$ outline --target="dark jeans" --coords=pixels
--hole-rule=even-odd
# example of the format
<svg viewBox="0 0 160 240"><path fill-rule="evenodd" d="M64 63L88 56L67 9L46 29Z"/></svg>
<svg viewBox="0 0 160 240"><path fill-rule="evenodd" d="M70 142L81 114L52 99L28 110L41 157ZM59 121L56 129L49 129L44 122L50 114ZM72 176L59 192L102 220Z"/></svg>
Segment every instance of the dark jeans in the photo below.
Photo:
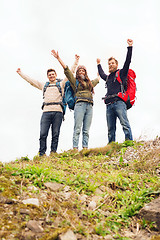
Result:
<svg viewBox="0 0 160 240"><path fill-rule="evenodd" d="M122 101L117 101L113 103L106 106L106 114L108 129L108 141L109 143L113 141L115 141L116 135L115 137L116 129L116 123L117 117L119 118L121 126L122 126L124 134L125 134L125 140L133 140L131 128L129 122L127 115L127 111L126 104Z"/></svg>
<svg viewBox="0 0 160 240"><path fill-rule="evenodd" d="M52 136L51 145L51 152L56 152L57 150L58 143L60 131L61 124L62 122L63 116L62 112L54 111L50 112L43 112L41 119L40 126L40 143L39 154L41 157L44 153L45 154L47 147L47 141L48 133L51 125Z"/></svg>

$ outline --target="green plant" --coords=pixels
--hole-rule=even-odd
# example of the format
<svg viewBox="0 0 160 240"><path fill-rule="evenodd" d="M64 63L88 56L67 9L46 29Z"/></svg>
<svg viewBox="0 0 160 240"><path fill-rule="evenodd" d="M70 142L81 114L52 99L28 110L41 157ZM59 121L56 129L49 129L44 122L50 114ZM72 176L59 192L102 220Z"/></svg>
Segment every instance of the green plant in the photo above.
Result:
<svg viewBox="0 0 160 240"><path fill-rule="evenodd" d="M2 220L0 226L1 229L11 223L7 222L14 220L14 224L9 227L15 229L20 232L18 223L21 221L25 229L27 219L46 219L46 224L44 224L44 231L57 237L59 230L61 233L65 229L72 228L76 232L82 235L87 239L91 238L93 233L102 236L109 234L115 239L124 240L129 239L121 235L124 229L129 229L134 223L137 214L142 207L153 199L160 195L160 179L155 170L159 164L159 148L155 151L151 149L147 152L146 148L142 149L137 142L126 141L120 144L116 143L110 144L102 148L90 149L76 153L70 150L66 152L42 159L36 156L33 161L25 157L20 160L6 164L1 167L0 178L0 194L8 199L20 199L24 196L41 198L41 193L45 200L42 206L38 208L27 206L31 215L26 216L19 214L20 208L25 208L19 204L9 204L7 208L8 212L3 208L3 204L1 204L0 213ZM61 183L67 187L54 193L48 189L44 189L44 182L56 182ZM125 165L125 154L128 148L134 148L137 158ZM156 231L156 224L142 220L140 223L142 227ZM100 198L94 211L88 208L90 202L96 195ZM36 185L38 190L29 190L28 186ZM14 212L14 217L12 220L8 214ZM21 235L17 233L18 239L21 239ZM69 199L64 199L69 193ZM57 227L52 225L57 221ZM116 163L119 157L119 164ZM48 237L43 239L49 239L49 235Z"/></svg>
<svg viewBox="0 0 160 240"><path fill-rule="evenodd" d="M110 234L110 233L107 229L106 231L106 227L104 226L100 223L99 225L98 223L95 227L95 230L96 234L100 235L101 236L106 236L106 234Z"/></svg>

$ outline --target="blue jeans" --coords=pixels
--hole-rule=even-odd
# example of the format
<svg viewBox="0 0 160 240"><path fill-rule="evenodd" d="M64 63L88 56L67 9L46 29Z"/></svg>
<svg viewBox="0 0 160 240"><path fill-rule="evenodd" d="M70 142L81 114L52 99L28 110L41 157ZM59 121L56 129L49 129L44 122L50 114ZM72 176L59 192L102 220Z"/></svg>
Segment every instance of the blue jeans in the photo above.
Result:
<svg viewBox="0 0 160 240"><path fill-rule="evenodd" d="M81 130L82 127L82 147L88 148L89 132L89 131L91 124L93 112L93 107L91 103L83 102L79 102L75 104L74 115L74 125L73 142L73 148L78 148L79 138ZM83 128L82 126L83 123Z"/></svg>
<svg viewBox="0 0 160 240"><path fill-rule="evenodd" d="M121 126L122 124L123 131L125 135L125 140L133 140L131 129L128 119L127 115L127 111L126 104L122 101L120 100L106 106L106 116L108 128L108 139L109 143L113 141L115 141L116 126L116 122L117 118L118 117L120 121Z"/></svg>
<svg viewBox="0 0 160 240"><path fill-rule="evenodd" d="M52 134L51 147L51 152L56 152L57 150L58 143L60 131L61 124L62 122L63 116L62 112L54 111L50 112L43 112L41 119L40 126L40 142L39 155L41 156L46 153L47 147L47 141L48 133L51 125Z"/></svg>

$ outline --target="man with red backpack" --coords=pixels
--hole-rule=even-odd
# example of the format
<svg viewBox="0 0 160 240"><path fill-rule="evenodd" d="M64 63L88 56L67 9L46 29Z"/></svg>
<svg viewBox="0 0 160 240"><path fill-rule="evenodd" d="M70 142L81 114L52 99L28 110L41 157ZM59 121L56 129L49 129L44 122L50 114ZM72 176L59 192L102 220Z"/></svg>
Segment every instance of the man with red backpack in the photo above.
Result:
<svg viewBox="0 0 160 240"><path fill-rule="evenodd" d="M126 59L123 68L119 70L118 67L118 61L114 58L112 57L108 59L109 72L109 76L105 74L100 63L100 59L98 57L97 61L98 71L100 76L106 83L107 93L104 99L106 106L106 116L108 128L108 141L109 143L116 140L116 123L117 117L118 117L122 126L124 134L125 134L125 140L133 140L131 128L129 122L127 115L127 109L131 107L132 105L132 101L134 102L134 99L130 101L129 96L125 91L127 90L127 80L130 63L131 63L132 51L133 40L129 39L127 41L128 45L128 49ZM127 94L128 102L125 96ZM135 93L135 88L134 91ZM129 106L128 104L129 101Z"/></svg>

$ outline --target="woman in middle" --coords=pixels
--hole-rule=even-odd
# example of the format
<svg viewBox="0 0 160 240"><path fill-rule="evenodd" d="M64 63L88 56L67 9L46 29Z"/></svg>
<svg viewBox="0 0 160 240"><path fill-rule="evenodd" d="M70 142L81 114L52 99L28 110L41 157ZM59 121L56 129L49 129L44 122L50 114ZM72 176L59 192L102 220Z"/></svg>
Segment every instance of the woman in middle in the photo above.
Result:
<svg viewBox="0 0 160 240"><path fill-rule="evenodd" d="M58 52L52 49L51 53L59 62L62 66L64 68L64 72L66 76L70 82L73 89L75 93L76 101L74 111L74 123L73 144L73 148L78 150L79 138L82 127L82 148L87 150L88 146L89 134L89 130L91 125L93 112L93 100L94 88L99 82L99 76L95 79L91 81L88 76L87 73L86 67L82 65L78 65L76 73L76 77L74 77L74 76L68 67L61 59L59 56ZM77 81L78 79L78 83L77 85Z"/></svg>

